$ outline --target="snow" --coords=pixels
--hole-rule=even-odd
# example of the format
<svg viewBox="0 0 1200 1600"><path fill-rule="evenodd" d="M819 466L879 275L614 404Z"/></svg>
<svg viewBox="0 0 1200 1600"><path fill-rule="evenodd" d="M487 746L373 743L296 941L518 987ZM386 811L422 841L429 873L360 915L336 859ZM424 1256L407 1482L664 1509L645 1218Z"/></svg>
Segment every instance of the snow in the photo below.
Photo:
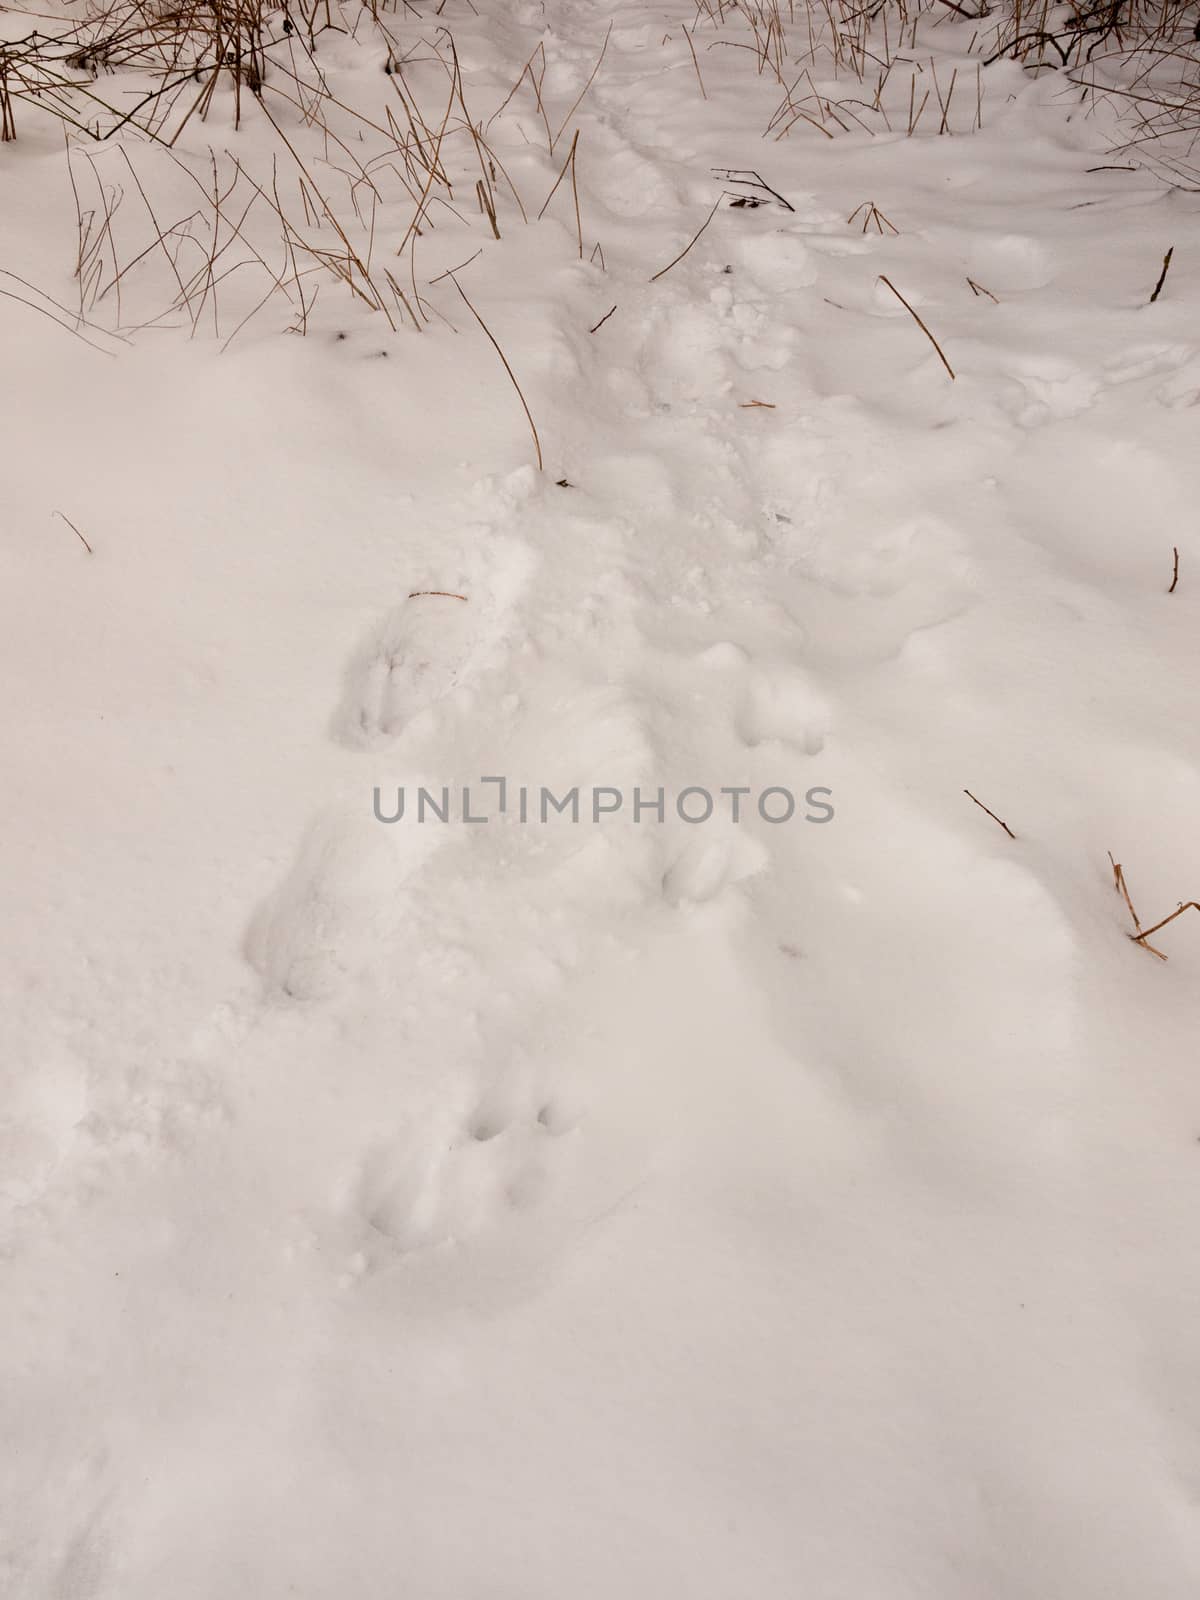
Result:
<svg viewBox="0 0 1200 1600"><path fill-rule="evenodd" d="M0 1245L4 1266L0 1591L14 1600L611 1600L611 1596L1184 1600L1200 1581L1200 1386L1196 1342L1200 1111L1195 1042L1200 926L1189 912L1138 947L1109 851L1146 927L1200 891L1200 727L1195 716L1199 220L1194 196L1111 151L1120 130L1050 76L988 66L977 108L970 24L924 12L918 55L961 70L951 134L905 137L908 79L895 127L763 134L781 98L735 24L694 20L703 96L675 3L466 5L387 12L386 30L440 119L446 75L421 49L452 30L468 101L527 208L498 180L498 241L475 206L469 141L453 148L461 216L433 211L414 266L430 320L396 324L330 279L300 332L287 297L245 271L190 319L153 253L75 327L77 237L61 128L18 105L18 141L0 146L5 237L0 295L5 828L0 958ZM117 184L124 147L163 220L195 208L211 150L268 182L277 135L225 88L171 156L139 137L73 145ZM333 8L354 32L324 39L319 60L340 100L382 117L387 43L364 11ZM725 167L753 168L792 206L720 207L687 255L661 277L725 191ZM396 186L373 219L375 263L403 244L414 210ZM127 171L115 224L121 261L152 244ZM515 814L519 787L583 794L581 818ZM554 155L527 86L488 124L539 43ZM513 368L541 443L494 348L442 273L480 252L456 277ZM569 175L537 221L576 128L582 260ZM716 796L710 821L683 822L674 802L690 786ZM414 819L419 788L452 793L453 820ZM774 787L797 797L791 821L765 821L756 799ZM296 143L316 171L323 141L293 116ZM593 822L592 790L617 790L621 809ZM261 203L246 234L280 255ZM900 231L846 222L870 202ZM722 786L751 791L736 823ZM664 821L632 808L664 791ZM487 824L460 821L464 786Z"/></svg>

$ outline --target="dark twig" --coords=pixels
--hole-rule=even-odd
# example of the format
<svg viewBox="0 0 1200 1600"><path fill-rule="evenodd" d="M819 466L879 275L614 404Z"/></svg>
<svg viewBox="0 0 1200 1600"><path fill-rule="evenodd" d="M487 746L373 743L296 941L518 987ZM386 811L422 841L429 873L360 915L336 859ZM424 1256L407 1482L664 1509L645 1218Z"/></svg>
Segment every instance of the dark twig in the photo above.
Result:
<svg viewBox="0 0 1200 1600"><path fill-rule="evenodd" d="M1113 869L1115 887L1122 894L1128 909L1136 932L1127 936L1134 942L1138 943L1163 962L1168 959L1165 954L1147 942L1146 935L1156 929L1143 930L1132 902L1121 864L1117 863L1109 851L1109 859ZM1160 923L1155 926L1160 927L1164 923ZM1171 914L1175 917L1179 912ZM1163 921L1172 920L1168 918Z"/></svg>
<svg viewBox="0 0 1200 1600"><path fill-rule="evenodd" d="M582 261L582 234L578 200L578 194L575 176L575 162L580 133L576 128L567 157L538 215L538 221L543 217L552 199L568 170L572 172L572 183L574 192L577 227L579 257Z"/></svg>
<svg viewBox="0 0 1200 1600"><path fill-rule="evenodd" d="M691 53L696 74L703 98L707 100L708 98L699 66L692 38L685 23L681 24L683 32Z"/></svg>
<svg viewBox="0 0 1200 1600"><path fill-rule="evenodd" d="M864 214L864 222L861 231L866 234L871 223L874 222L880 235L883 235L885 226L893 236L897 236L900 232L883 213L879 211L874 202L864 202L851 213L847 220L847 225L853 224L859 214Z"/></svg>
<svg viewBox="0 0 1200 1600"><path fill-rule="evenodd" d="M937 341L923 320L886 275L880 275L879 281L883 281L901 303L907 309L934 347L942 363L953 381L956 376L946 357Z"/></svg>
<svg viewBox="0 0 1200 1600"><path fill-rule="evenodd" d="M1110 852L1108 854L1113 870L1115 887L1122 893L1131 916L1135 928L1140 936L1141 933L1141 925L1132 901L1124 876L1121 864L1117 863Z"/></svg>
<svg viewBox="0 0 1200 1600"><path fill-rule="evenodd" d="M978 806L986 812L1005 832L1010 838L1015 840L1016 836L1009 826L968 790L964 789L964 793Z"/></svg>
<svg viewBox="0 0 1200 1600"><path fill-rule="evenodd" d="M583 88L551 141L551 153L572 118L590 89L604 59L614 23L610 20L599 56Z"/></svg>
<svg viewBox="0 0 1200 1600"><path fill-rule="evenodd" d="M1172 581L1167 593L1172 595L1175 591L1177 586L1179 574L1179 552L1178 547L1173 547L1174 567Z"/></svg>
<svg viewBox="0 0 1200 1600"><path fill-rule="evenodd" d="M539 471L543 470L543 459L540 440L532 414L518 381L501 347L461 287L456 277L451 273L451 280L462 299L496 351L518 395L528 422L535 445L537 463Z"/></svg>
<svg viewBox="0 0 1200 1600"><path fill-rule="evenodd" d="M74 523L65 514L57 510L53 514L57 516L67 524L76 535L89 555L94 553L93 549L87 540Z"/></svg>
<svg viewBox="0 0 1200 1600"><path fill-rule="evenodd" d="M1180 904L1176 910L1145 930L1140 930L1134 941L1142 943L1147 936L1156 932L1189 909L1200 911L1200 903L1193 901Z"/></svg>
<svg viewBox="0 0 1200 1600"><path fill-rule="evenodd" d="M421 597L439 597L452 598L460 601L467 602L467 597L458 593L446 591L438 591L417 591L411 592L408 596L409 599Z"/></svg>
<svg viewBox="0 0 1200 1600"><path fill-rule="evenodd" d="M759 188L771 196L790 212L795 212L795 208L781 195L763 180L758 172L752 169L736 169L712 168L713 173L729 182L741 184L745 187Z"/></svg>
<svg viewBox="0 0 1200 1600"><path fill-rule="evenodd" d="M1173 254L1173 246L1168 249L1163 260L1162 269L1156 285L1150 299L1150 304L1154 304L1157 300L1164 284Z"/></svg>
<svg viewBox="0 0 1200 1600"><path fill-rule="evenodd" d="M615 303L594 326L589 329L590 334L595 334L613 314L618 308Z"/></svg>
<svg viewBox="0 0 1200 1600"><path fill-rule="evenodd" d="M483 252L482 247L469 258L452 268L448 269L434 278L429 280L429 287L433 286L447 277L451 277L456 273L462 270L480 256Z"/></svg>
<svg viewBox="0 0 1200 1600"><path fill-rule="evenodd" d="M718 197L706 219L686 246L677 256L662 269L654 274L649 281L653 283L666 274L687 255L710 224L719 206L722 197Z"/></svg>

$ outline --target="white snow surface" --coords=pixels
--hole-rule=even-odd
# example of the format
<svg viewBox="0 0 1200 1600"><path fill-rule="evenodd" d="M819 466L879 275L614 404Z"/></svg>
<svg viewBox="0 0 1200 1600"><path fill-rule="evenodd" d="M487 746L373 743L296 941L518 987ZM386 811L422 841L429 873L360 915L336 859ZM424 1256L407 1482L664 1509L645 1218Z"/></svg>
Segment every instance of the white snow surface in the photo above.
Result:
<svg viewBox="0 0 1200 1600"><path fill-rule="evenodd" d="M61 129L28 114L0 155L3 243L0 312L2 742L0 1594L17 1600L1185 1600L1200 1584L1199 916L1186 912L1139 949L1107 855L1121 862L1145 927L1200 893L1200 726L1194 711L1200 600L1200 227L1196 198L1110 153L1114 134L1055 81L1002 64L960 75L955 129L764 132L780 91L688 4L454 1L387 14L403 49L450 26L481 124L542 44L549 118L566 119L613 24L601 67L552 154L527 85L488 129L529 218L501 182L496 241L466 184L421 243L422 331L328 284L302 334L280 296L231 337L261 291L231 280L221 323L154 325L161 266L149 257L82 342L42 312L73 303L76 240ZM379 823L371 800L492 777L546 787L831 789L832 822L631 818ZM177 150L202 175L209 146L271 165L272 130L224 90ZM367 23L320 46L342 100L382 108L386 46ZM662 277L727 187L712 168L754 168L793 208L720 206L692 249ZM442 273L481 250L456 276L510 361L538 428L545 468L498 355ZM190 179L146 142L124 144L181 215ZM967 64L968 24L928 12L923 52ZM400 245L414 208L389 201L376 223L379 262ZM537 220L576 127L582 261L569 176ZM883 275L924 319L957 374L951 377ZM872 201L899 233L846 223ZM1147 303L1168 244L1175 260L1158 303Z"/></svg>

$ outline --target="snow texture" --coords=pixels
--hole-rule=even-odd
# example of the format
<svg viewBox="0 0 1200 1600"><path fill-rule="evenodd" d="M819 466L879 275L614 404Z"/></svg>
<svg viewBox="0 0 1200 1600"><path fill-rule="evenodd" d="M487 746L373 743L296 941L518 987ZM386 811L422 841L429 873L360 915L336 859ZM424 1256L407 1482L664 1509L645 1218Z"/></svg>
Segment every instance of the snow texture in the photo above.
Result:
<svg viewBox="0 0 1200 1600"><path fill-rule="evenodd" d="M1200 723L1197 719L1200 229L1195 200L1144 171L1105 170L1109 135L1054 83L1002 62L984 74L983 131L762 135L779 95L749 56L695 22L704 98L682 33L690 5L453 4L386 16L403 48L452 25L472 108L489 117L541 42L550 111L565 116L613 26L602 65L553 157L527 89L489 127L530 221L506 197L500 238L442 212L416 259L434 316L418 336L329 287L303 337L274 302L235 339L182 325L136 333L138 278L125 281L124 333L89 348L16 299L0 297L5 828L0 971L0 1240L5 1288L0 1425L0 1591L11 1600L795 1600L1193 1600L1200 1578L1198 917L1184 915L1139 949L1107 855L1121 862L1145 926L1200 893ZM495 777L548 789L828 788L832 822L652 818L380 824L371 805ZM60 130L31 121L0 153L5 267L70 303L75 242ZM342 99L381 105L383 45L366 24L321 48ZM224 88L179 148L271 152L271 131ZM724 166L755 168L793 207L720 205L695 247L662 277L719 197ZM545 468L497 354L441 274L484 247L458 278L505 352L538 423ZM926 14L926 51L965 61L970 25ZM536 221L577 124L582 261L568 179ZM412 207L380 220L382 261L407 228ZM885 273L938 338L956 378L886 284ZM871 199L899 233L845 221ZM1167 244L1176 256L1161 300L1146 304Z"/></svg>

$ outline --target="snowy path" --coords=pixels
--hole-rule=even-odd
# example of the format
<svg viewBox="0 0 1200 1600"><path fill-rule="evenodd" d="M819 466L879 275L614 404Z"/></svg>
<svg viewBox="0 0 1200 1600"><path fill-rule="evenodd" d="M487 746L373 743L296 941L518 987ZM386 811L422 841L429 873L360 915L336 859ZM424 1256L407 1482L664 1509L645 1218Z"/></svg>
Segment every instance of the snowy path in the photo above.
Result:
<svg viewBox="0 0 1200 1600"><path fill-rule="evenodd" d="M703 101L672 10L558 1L454 24L466 70L501 85L543 38L564 107L587 81L612 15L607 55L577 119L583 239L606 263L579 262L567 185L540 226L510 233L463 278L521 376L547 459L538 475L517 401L482 336L384 337L361 321L345 339L136 348L111 365L11 316L45 387L0 401L13 462L36 459L51 428L78 442L53 484L23 476L5 536L14 798L4 976L6 1224L9 1528L0 1539L0 1589L20 1600L384 1600L879 1597L1192 1596L1200 1570L1200 1411L1192 1212L1200 1179L1193 1015L1200 935L1181 920L1165 967L1129 943L1106 852L1123 858L1146 922L1200 890L1193 552L1200 349L1194 276L1145 307L1163 244L1194 260L1200 236L1193 199L1101 165L1099 135L1014 71L989 80L983 134L925 141L760 137L775 98L737 50L705 52ZM622 790L624 811L600 823L379 824L370 799L506 775L510 786ZM632 821L628 796L698 786L832 790L832 823ZM718 198L714 168L757 168L793 207L720 208L692 251L658 281ZM50 504L87 508L95 565L41 535ZM562 164L508 133L505 160L544 193ZM926 317L957 374L953 382L881 273ZM845 218L870 200L900 232L863 234ZM1011 840L962 793L967 786L1014 828ZM97 404L115 370L129 403ZM166 427L156 397L187 390Z"/></svg>

